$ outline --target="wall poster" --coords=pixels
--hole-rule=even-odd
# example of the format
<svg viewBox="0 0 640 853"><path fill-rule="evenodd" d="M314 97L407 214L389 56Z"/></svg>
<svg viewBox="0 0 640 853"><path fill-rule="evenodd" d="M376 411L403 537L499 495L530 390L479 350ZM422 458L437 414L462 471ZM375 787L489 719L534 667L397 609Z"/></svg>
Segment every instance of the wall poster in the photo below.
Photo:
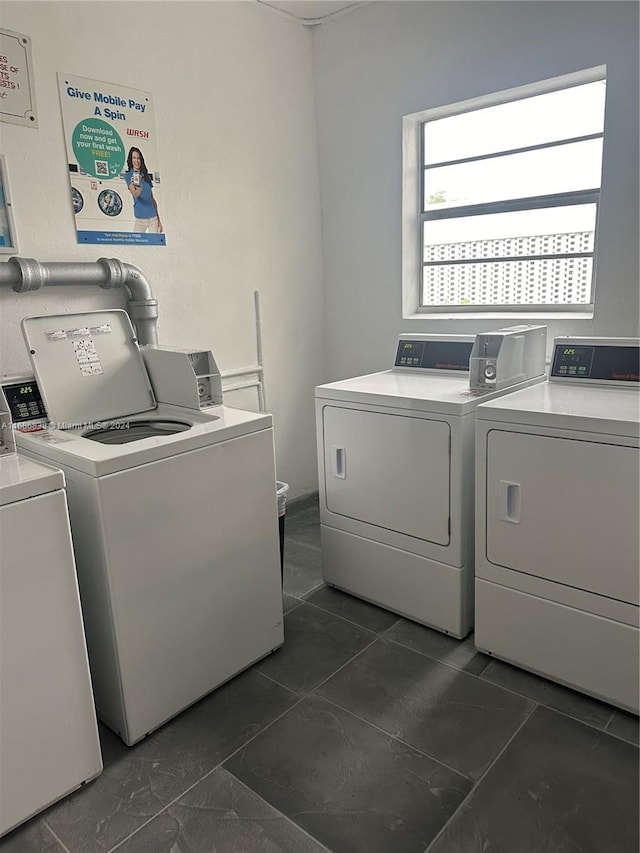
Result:
<svg viewBox="0 0 640 853"><path fill-rule="evenodd" d="M37 127L37 118L30 36L0 28L0 120L33 127Z"/></svg>
<svg viewBox="0 0 640 853"><path fill-rule="evenodd" d="M0 253L13 253L17 252L17 245L16 241L14 221L12 213L12 205L8 182L6 166L6 158L0 154Z"/></svg>
<svg viewBox="0 0 640 853"><path fill-rule="evenodd" d="M166 245L162 216L161 185L157 138L151 94L119 85L58 73L58 81L71 190L71 202L75 218L78 242L92 244L127 244Z"/></svg>

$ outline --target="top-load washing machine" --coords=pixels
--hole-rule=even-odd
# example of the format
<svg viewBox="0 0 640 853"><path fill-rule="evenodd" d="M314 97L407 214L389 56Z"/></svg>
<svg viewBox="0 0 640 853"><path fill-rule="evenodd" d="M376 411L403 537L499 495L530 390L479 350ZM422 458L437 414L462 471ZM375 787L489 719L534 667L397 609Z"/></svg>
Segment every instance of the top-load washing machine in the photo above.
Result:
<svg viewBox="0 0 640 853"><path fill-rule="evenodd" d="M639 339L555 338L549 381L477 407L476 612L475 641L477 648L637 714L639 707L639 597L640 575L639 532L640 434Z"/></svg>
<svg viewBox="0 0 640 853"><path fill-rule="evenodd" d="M12 452L0 456L0 836L101 773L101 756L80 605L62 472ZM11 436L10 425L2 424L7 430L0 438L0 446Z"/></svg>
<svg viewBox="0 0 640 853"><path fill-rule="evenodd" d="M464 335L400 335L393 369L317 387L315 392L323 575L327 583L414 620L462 638L471 630L473 619L473 509L475 409L480 401L544 379L546 327L516 327L482 336ZM470 387L469 366L482 359L475 390ZM499 358L500 349L512 354L510 359Z"/></svg>
<svg viewBox="0 0 640 853"><path fill-rule="evenodd" d="M17 433L17 449L35 459L51 463L64 470L98 716L131 745L189 705L283 643L283 626L272 419L267 415L222 406L221 393L205 411L157 402L128 314L117 310L27 318L22 325L37 381ZM40 405L46 410L49 425L28 414Z"/></svg>

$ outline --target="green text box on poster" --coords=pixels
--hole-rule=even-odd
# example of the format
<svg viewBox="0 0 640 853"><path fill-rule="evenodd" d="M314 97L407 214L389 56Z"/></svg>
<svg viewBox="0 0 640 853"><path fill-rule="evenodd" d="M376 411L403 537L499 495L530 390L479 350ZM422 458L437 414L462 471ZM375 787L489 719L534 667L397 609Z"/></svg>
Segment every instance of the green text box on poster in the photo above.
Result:
<svg viewBox="0 0 640 853"><path fill-rule="evenodd" d="M122 171L125 161L125 150L122 140L116 130L106 122L100 119L88 118L76 124L72 136L73 150L77 161L81 168L85 170L88 175L100 179L116 178Z"/></svg>

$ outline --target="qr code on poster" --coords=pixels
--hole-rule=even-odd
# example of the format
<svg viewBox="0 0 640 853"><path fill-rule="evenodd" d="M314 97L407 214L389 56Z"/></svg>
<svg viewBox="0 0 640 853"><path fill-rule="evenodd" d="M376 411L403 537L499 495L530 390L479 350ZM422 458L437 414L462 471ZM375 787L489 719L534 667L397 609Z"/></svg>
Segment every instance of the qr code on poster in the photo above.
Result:
<svg viewBox="0 0 640 853"><path fill-rule="evenodd" d="M109 173L108 163L107 161L95 160L94 162L95 168L95 172L97 176L108 177Z"/></svg>

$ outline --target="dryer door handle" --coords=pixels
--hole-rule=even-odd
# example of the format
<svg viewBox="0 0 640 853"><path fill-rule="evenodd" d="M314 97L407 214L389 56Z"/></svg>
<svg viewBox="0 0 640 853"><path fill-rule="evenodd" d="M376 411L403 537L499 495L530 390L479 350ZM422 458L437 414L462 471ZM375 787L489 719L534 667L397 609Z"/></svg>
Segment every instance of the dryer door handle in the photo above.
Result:
<svg viewBox="0 0 640 853"><path fill-rule="evenodd" d="M333 464L332 468L332 472L335 477L342 479L346 479L346 448L337 446L332 446L332 460Z"/></svg>
<svg viewBox="0 0 640 853"><path fill-rule="evenodd" d="M521 501L521 497L520 484L507 481L499 481L499 518L501 520L513 523L520 523Z"/></svg>

